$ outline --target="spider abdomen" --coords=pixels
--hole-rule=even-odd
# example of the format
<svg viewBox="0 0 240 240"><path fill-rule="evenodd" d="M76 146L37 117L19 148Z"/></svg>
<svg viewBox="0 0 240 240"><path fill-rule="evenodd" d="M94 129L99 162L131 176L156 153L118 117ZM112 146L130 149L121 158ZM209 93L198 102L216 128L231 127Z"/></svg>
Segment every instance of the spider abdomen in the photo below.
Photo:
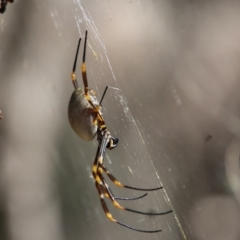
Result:
<svg viewBox="0 0 240 240"><path fill-rule="evenodd" d="M70 99L68 109L68 115L70 124L72 128L78 136L84 140L89 141L93 140L96 135L97 131L97 126L98 125L94 124L94 119L95 121L97 115L96 111L90 104L87 100L83 89L77 88L73 93ZM88 94L94 106L98 106L100 104L99 103L93 91L88 91Z"/></svg>

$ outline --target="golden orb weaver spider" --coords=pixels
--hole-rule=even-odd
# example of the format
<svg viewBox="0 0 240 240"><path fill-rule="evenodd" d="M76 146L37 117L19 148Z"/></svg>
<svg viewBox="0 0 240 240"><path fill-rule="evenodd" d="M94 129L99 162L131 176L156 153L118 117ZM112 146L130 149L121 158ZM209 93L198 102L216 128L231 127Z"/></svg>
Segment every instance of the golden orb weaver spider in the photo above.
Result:
<svg viewBox="0 0 240 240"><path fill-rule="evenodd" d="M104 172L108 177L116 186L140 191L154 191L164 188L160 187L149 189L138 188L125 185L118 181L107 169L104 164L104 158L106 149L112 149L116 147L118 143L118 139L113 137L107 129L101 110L101 104L102 102L108 87L107 86L99 103L98 101L95 92L88 88L88 82L85 62L86 54L87 32L86 30L85 37L83 55L81 69L84 88L82 89L78 87L78 85L75 73L79 49L80 48L81 38L79 39L71 76L72 82L75 89L69 101L68 112L69 121L72 128L81 139L88 141L92 140L97 134L97 139L99 143L95 159L92 168L92 174L95 180L95 185L99 194L102 207L108 219L122 226L139 232L152 233L160 232L160 229L154 230L143 230L132 227L115 219L110 212L104 198L109 198L114 206L119 209L129 211L135 213L147 215L164 215L172 212L172 210L159 213L139 211L124 207L119 204L117 200L136 200L145 197L147 193L135 198L131 198L115 197L108 185L103 175Z"/></svg>
<svg viewBox="0 0 240 240"><path fill-rule="evenodd" d="M4 13L6 9L7 2L13 3L15 1L13 0L0 0L0 13Z"/></svg>

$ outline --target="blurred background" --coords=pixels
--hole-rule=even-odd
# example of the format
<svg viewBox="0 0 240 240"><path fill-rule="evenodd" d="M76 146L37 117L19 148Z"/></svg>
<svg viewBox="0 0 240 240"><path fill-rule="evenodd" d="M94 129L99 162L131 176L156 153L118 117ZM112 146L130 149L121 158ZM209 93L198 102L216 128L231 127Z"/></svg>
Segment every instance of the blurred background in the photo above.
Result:
<svg viewBox="0 0 240 240"><path fill-rule="evenodd" d="M49 0L16 0L7 4L6 12L0 15L0 108L4 117L0 122L0 240L28 240L127 239L152 239L235 240L240 238L240 180L239 167L240 145L240 1L214 1L124 0L118 1L100 0ZM103 212L90 170L97 150L97 141L85 142L74 133L69 124L67 114L68 104L73 88L70 77L78 39L83 36L88 29L87 66L89 85L100 97L106 85L111 86L103 102L103 113L110 132L120 140L118 148L106 152L105 164L120 181L131 186L150 188L164 185L164 190L153 192L143 199L130 202L121 201L122 205L148 212L162 212L173 209L174 213L163 216L151 217L117 210L107 201L113 215L120 221L137 228L147 230L162 229L162 233L148 234L135 232L110 222ZM143 193L125 189L118 189L109 183L116 196L136 197ZM77 74L78 82L82 87L81 72L78 66ZM82 45L78 64L81 65Z"/></svg>

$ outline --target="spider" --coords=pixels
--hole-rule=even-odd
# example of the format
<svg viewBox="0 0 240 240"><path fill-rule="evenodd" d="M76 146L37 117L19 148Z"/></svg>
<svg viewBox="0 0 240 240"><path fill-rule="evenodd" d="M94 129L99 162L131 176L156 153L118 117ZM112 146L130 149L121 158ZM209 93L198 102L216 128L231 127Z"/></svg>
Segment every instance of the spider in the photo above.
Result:
<svg viewBox="0 0 240 240"><path fill-rule="evenodd" d="M15 1L13 0L0 0L0 13L4 13L6 9L7 2L9 2L13 3Z"/></svg>
<svg viewBox="0 0 240 240"><path fill-rule="evenodd" d="M75 89L69 101L68 112L69 121L72 128L81 139L88 141L92 141L97 135L98 147L92 169L92 174L94 178L96 188L99 194L101 204L107 218L113 222L130 229L140 232L151 233L160 232L160 229L154 230L143 230L132 227L124 223L119 221L113 217L109 210L105 200L105 197L109 199L116 208L140 214L149 215L164 215L172 212L172 210L160 213L150 212L145 212L134 210L123 206L116 200L136 200L145 197L147 193L135 198L130 198L116 197L109 187L103 175L104 172L107 176L116 186L129 189L143 191L154 191L164 188L160 187L148 189L133 187L123 184L114 177L108 170L104 164L104 158L106 149L114 149L118 143L118 139L112 136L106 126L101 110L102 102L108 88L107 86L99 103L96 97L96 93L88 87L87 75L85 62L86 54L87 32L86 30L84 45L83 56L81 68L83 83L84 87L79 89L75 73L79 49L81 41L81 38L79 39L72 71L71 77L74 88Z"/></svg>

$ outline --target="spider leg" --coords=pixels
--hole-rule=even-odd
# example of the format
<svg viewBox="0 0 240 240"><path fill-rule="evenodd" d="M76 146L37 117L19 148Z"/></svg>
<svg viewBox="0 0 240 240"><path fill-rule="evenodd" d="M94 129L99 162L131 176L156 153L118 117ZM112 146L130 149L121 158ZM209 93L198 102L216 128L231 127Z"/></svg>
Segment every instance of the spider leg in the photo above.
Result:
<svg viewBox="0 0 240 240"><path fill-rule="evenodd" d="M163 189L163 187L151 188L147 189L143 188L130 187L132 186L125 185L118 181L107 169L103 164L99 164L101 169L106 173L109 178L115 185L119 187L131 189L141 191L154 191L158 190Z"/></svg>
<svg viewBox="0 0 240 240"><path fill-rule="evenodd" d="M92 169L92 173L95 180L95 184L99 194L102 206L103 209L108 219L123 226L136 231L151 233L152 232L159 232L162 230L157 230L149 231L137 229L127 225L113 218L112 214L109 211L107 205L105 201L104 196L107 196L112 202L115 207L121 210L124 210L129 211L135 213L147 215L164 215L169 213L173 211L171 210L166 212L160 213L143 212L124 207L119 204L116 200L110 189L107 184L102 174L102 172L106 172L107 170L103 164L104 157L106 149L108 144L111 139L111 135L107 130L103 135L99 143ZM126 185L121 185L124 186Z"/></svg>
<svg viewBox="0 0 240 240"><path fill-rule="evenodd" d="M96 155L94 163L92 169L92 174L95 180L99 179L99 182L102 181L99 178L98 173L99 170L100 172L102 168L99 168L99 163L101 163L103 162L103 158L102 156L104 155L107 143L109 142L107 141L106 140L106 136L103 140L102 138L101 144L99 144ZM146 193L138 197L133 198L129 198L117 197L114 199L125 200L136 200L144 197L148 194ZM108 198L110 198L109 194L104 187L101 186L101 192Z"/></svg>
<svg viewBox="0 0 240 240"><path fill-rule="evenodd" d="M79 48L80 48L81 38L79 38L78 44L77 48L74 62L73 67L73 68L71 76L72 82L75 89L79 88L78 87L78 85L75 73L76 69L77 60L78 56Z"/></svg>
<svg viewBox="0 0 240 240"><path fill-rule="evenodd" d="M106 133L103 137L101 142L99 143L95 159L93 164L92 171L93 176L95 180L95 185L97 189L100 199L102 207L108 219L120 225L133 230L135 231L142 232L151 233L158 232L162 231L160 229L156 230L150 230L152 231L137 229L119 221L114 218L108 209L107 205L105 201L104 196L107 196L112 202L115 207L122 210L127 210L127 211L149 215L156 215L158 214L146 213L142 212L133 210L122 206L116 201L102 174L103 169L99 166L103 163L103 159L106 149L106 147L109 141L110 135ZM159 213L162 214L164 213Z"/></svg>
<svg viewBox="0 0 240 240"><path fill-rule="evenodd" d="M111 138L110 134L104 134L104 135L99 143L99 147L98 148L93 166L92 173L93 171L93 175L97 175L97 170L100 171L104 171L112 182L117 186L120 187L125 188L142 191L154 191L162 189L163 187L152 188L146 189L142 188L138 188L126 185L123 184L114 177L107 169L104 165L103 162L103 156L104 158L106 148L109 142L110 140L111 142Z"/></svg>
<svg viewBox="0 0 240 240"><path fill-rule="evenodd" d="M165 215L172 212L172 210L171 210L164 212L157 213L153 212L144 212L136 210L135 210L121 206L116 200L115 196L113 195L111 190L110 189L103 176L102 175L101 171L98 171L97 180L97 182L102 183L102 188L103 190L103 186L109 197L115 207L121 210L124 210L129 211L135 213L146 215L152 216L157 215Z"/></svg>
<svg viewBox="0 0 240 240"><path fill-rule="evenodd" d="M87 33L88 33L86 29L85 36L84 47L83 56L81 68L83 81L85 93L86 96L88 91L88 85L87 74L86 70L87 71L85 63L86 57L86 49L87 37Z"/></svg>
<svg viewBox="0 0 240 240"><path fill-rule="evenodd" d="M91 98L88 93L89 92L87 76L87 68L85 63L86 59L86 54L87 36L87 31L86 29L85 35L84 46L82 62L81 68L82 76L84 87L85 97L86 99L95 111L96 111L97 115L96 121L94 123L95 125L98 121L102 124L100 125L104 125L104 120L99 111L101 107L100 104L97 106L95 106L92 102ZM77 51L78 53L78 50ZM76 57L77 59L77 56Z"/></svg>
<svg viewBox="0 0 240 240"><path fill-rule="evenodd" d="M160 232L163 231L159 229L157 230L143 230L132 227L117 220L113 217L108 208L104 198L104 193L102 191L101 183L98 183L96 180L95 185L99 194L101 204L107 218L111 221L127 228L135 231L147 233L153 233Z"/></svg>
<svg viewBox="0 0 240 240"><path fill-rule="evenodd" d="M158 190L163 189L163 187L149 188L139 188L126 185L123 184L114 177L103 164L103 158L105 154L106 149L112 139L112 138L109 132L107 131L98 139L99 141L99 148L97 152L93 167L93 173L94 171L96 175L97 173L97 169L101 170L99 171L104 171L112 182L117 186L119 187L131 189L141 191L154 191ZM98 157L99 155L99 159Z"/></svg>
<svg viewBox="0 0 240 240"><path fill-rule="evenodd" d="M126 197L118 197L114 196L115 199L118 200L137 200L142 198L148 195L146 194L148 193L146 193L142 195L137 197L132 198ZM105 197L110 198L110 197L107 190L101 185L100 186L102 191L105 196ZM109 192L113 195L112 191L109 189Z"/></svg>
<svg viewBox="0 0 240 240"><path fill-rule="evenodd" d="M89 92L88 85L86 69L85 61L86 57L86 50L87 34L87 30L85 36L84 49L83 56L83 60L81 68L83 81L84 87L85 96L87 100L92 107L96 112L97 113L97 117L96 120L101 120L104 124L104 121L100 113L99 112L100 106L95 106L92 102L90 97L88 93ZM79 88L76 77L76 74L75 74L77 62L78 56L81 40L81 38L79 38L78 44L76 52L74 61L73 68L71 75L72 82L75 89L75 90Z"/></svg>
<svg viewBox="0 0 240 240"><path fill-rule="evenodd" d="M87 37L87 33L88 33L86 29L85 36L84 46L82 62L81 68L82 76L84 87L85 96L87 100L94 109L98 110L94 105L91 100L90 96L88 94L89 89L88 88L87 72L87 68L85 63L86 57L86 49Z"/></svg>
<svg viewBox="0 0 240 240"><path fill-rule="evenodd" d="M133 198L123 197L115 197L115 199L120 200L137 200L142 198L148 195L147 193L144 194L138 197Z"/></svg>
<svg viewBox="0 0 240 240"><path fill-rule="evenodd" d="M101 98L100 103L99 101L99 106L102 106L102 102L105 96L106 92L108 88L108 86L106 86Z"/></svg>

